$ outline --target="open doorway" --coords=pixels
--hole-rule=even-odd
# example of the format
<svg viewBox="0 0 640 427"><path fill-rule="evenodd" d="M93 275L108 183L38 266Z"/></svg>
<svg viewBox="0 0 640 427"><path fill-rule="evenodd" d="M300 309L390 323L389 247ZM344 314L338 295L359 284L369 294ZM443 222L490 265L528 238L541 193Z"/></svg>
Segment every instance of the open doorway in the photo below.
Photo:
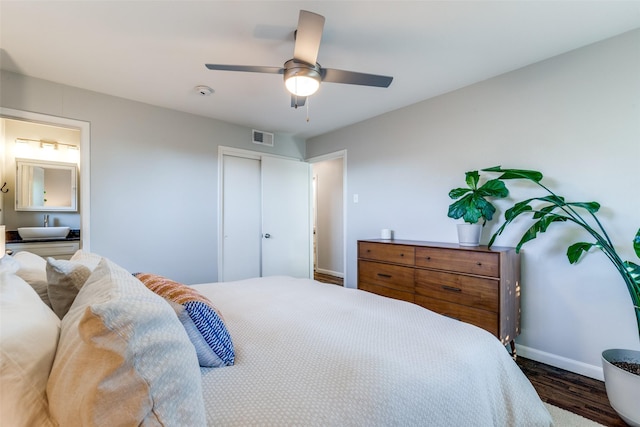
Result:
<svg viewBox="0 0 640 427"><path fill-rule="evenodd" d="M345 150L314 158L308 160L312 167L313 191L313 259L314 277L319 281L337 284L344 286L346 245L345 240L345 229L346 153Z"/></svg>
<svg viewBox="0 0 640 427"><path fill-rule="evenodd" d="M16 188L15 176L16 164L16 156L30 159L72 162L78 164L79 202L76 212L55 211L56 213L50 220L53 225L64 217L62 225L69 225L80 230L80 247L86 251L90 251L90 229L89 225L90 211L90 126L88 122L31 112L0 107L0 168L0 186L4 187L0 201L0 224L7 224L7 234L21 225L40 225L41 214L24 209L17 213L14 205ZM70 147L79 148L79 152L67 149Z"/></svg>

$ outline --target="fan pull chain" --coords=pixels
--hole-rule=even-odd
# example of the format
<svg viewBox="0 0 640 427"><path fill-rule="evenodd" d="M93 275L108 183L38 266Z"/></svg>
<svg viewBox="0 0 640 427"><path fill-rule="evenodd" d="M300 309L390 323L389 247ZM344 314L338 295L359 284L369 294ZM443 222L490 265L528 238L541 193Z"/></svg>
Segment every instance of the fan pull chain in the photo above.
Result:
<svg viewBox="0 0 640 427"><path fill-rule="evenodd" d="M310 121L309 116L309 111L310 97L307 97L306 102L306 122L308 123Z"/></svg>

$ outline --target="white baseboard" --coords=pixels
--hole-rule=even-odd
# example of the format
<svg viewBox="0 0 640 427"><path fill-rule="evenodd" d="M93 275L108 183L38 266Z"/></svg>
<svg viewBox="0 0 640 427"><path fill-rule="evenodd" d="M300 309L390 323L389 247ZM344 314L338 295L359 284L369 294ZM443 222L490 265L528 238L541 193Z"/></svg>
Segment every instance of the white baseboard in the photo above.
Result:
<svg viewBox="0 0 640 427"><path fill-rule="evenodd" d="M329 275L341 278L344 278L344 273L337 272L329 270L319 268L315 268L317 273Z"/></svg>
<svg viewBox="0 0 640 427"><path fill-rule="evenodd" d="M517 354L526 358L553 366L598 380L603 381L604 379L602 367L592 365L566 358L553 354L545 352L532 348L517 344L516 345Z"/></svg>

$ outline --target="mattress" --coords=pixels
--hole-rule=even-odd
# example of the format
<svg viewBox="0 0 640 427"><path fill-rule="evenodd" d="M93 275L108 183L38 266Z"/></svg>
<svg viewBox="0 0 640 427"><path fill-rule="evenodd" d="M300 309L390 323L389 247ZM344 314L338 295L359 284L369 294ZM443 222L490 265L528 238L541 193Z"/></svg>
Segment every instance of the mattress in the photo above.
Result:
<svg viewBox="0 0 640 427"><path fill-rule="evenodd" d="M197 290L209 298L222 314L235 346L236 360L233 366L218 368L201 368L208 424L212 426L281 426L285 425L322 426L543 426L552 425L551 417L532 386L500 342L485 330L440 315L413 304L339 286L288 277L267 277L233 282L193 285Z"/></svg>

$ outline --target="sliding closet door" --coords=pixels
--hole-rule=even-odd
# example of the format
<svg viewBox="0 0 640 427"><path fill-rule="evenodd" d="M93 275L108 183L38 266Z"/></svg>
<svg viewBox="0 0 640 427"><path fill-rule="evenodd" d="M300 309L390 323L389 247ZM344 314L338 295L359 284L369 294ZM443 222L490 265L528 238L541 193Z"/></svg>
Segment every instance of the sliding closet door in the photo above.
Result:
<svg viewBox="0 0 640 427"><path fill-rule="evenodd" d="M308 163L279 158L262 157L262 203L263 209L262 220L263 224L262 257L262 276L281 275L287 275L297 277L311 277L311 230L310 167Z"/></svg>
<svg viewBox="0 0 640 427"><path fill-rule="evenodd" d="M252 277L260 277L261 272L261 167L259 159L247 158L223 155L223 217L222 268L223 273L222 280L227 281L239 280Z"/></svg>
<svg viewBox="0 0 640 427"><path fill-rule="evenodd" d="M222 232L220 281L229 281L261 276L286 275L297 277L310 277L312 270L311 250L310 189L310 164L299 161L258 155L246 157L224 154L222 160Z"/></svg>

